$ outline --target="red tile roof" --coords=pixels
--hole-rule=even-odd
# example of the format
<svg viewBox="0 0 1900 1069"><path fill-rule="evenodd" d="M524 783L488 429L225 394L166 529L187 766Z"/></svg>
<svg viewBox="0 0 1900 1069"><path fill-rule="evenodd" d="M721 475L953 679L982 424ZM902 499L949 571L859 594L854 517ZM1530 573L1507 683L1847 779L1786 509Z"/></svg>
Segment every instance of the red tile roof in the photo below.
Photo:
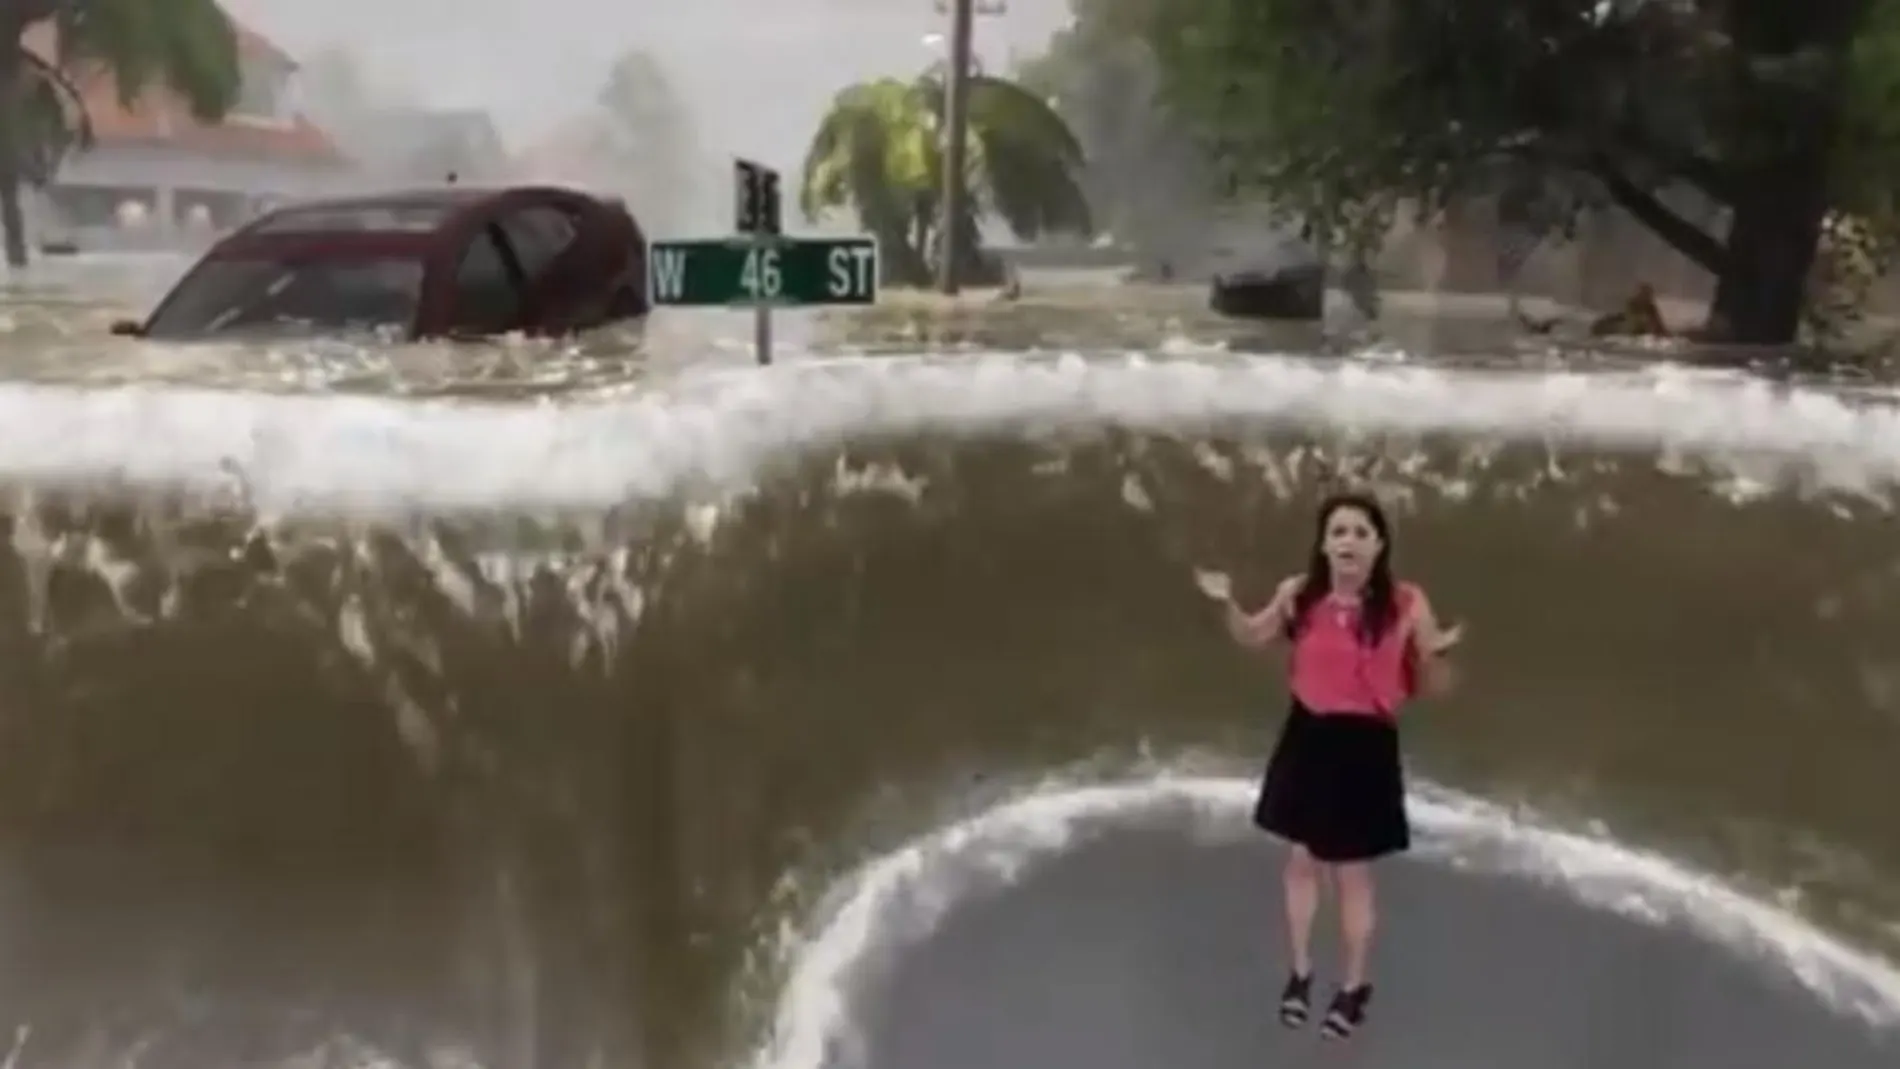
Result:
<svg viewBox="0 0 1900 1069"><path fill-rule="evenodd" d="M294 69L299 65L293 57L269 39L232 19L240 56L265 59Z"/></svg>
<svg viewBox="0 0 1900 1069"><path fill-rule="evenodd" d="M208 156L299 163L315 166L339 166L349 162L330 135L301 115L284 120L232 115L211 125L195 119L181 97L164 86L150 86L128 107L120 102L117 83L111 72L95 67L70 67L67 72L80 91L99 146L117 143L157 143ZM265 37L235 24L241 56L266 60L295 68L295 60ZM55 29L50 22L30 26L21 40L24 47L45 59L56 54Z"/></svg>

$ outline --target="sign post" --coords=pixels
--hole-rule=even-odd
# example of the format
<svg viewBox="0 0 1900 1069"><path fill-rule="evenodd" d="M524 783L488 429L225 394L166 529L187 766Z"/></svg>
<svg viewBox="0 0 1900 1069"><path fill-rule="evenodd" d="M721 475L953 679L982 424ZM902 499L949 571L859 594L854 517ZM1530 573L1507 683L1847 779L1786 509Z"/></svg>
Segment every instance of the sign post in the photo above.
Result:
<svg viewBox="0 0 1900 1069"><path fill-rule="evenodd" d="M741 158L734 162L735 210L735 232L752 237L755 250L763 252L771 240L780 236L782 227L779 176L777 172L758 163ZM754 308L755 355L760 366L770 365L772 356L772 327L770 306L760 301Z"/></svg>
<svg viewBox="0 0 1900 1069"><path fill-rule="evenodd" d="M752 161L736 160L735 165L735 233L732 237L649 242L647 272L650 303L655 306L694 307L751 307L754 311L755 355L760 366L772 363L772 308L782 306L870 305L876 302L879 272L876 242L868 236L833 238L784 238L781 232L781 203L778 173Z"/></svg>

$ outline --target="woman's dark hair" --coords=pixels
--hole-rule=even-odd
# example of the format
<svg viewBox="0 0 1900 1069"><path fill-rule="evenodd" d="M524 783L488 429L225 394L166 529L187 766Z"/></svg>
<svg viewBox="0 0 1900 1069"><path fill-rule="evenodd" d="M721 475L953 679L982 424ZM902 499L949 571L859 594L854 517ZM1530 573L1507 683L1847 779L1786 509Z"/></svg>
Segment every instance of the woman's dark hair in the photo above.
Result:
<svg viewBox="0 0 1900 1069"><path fill-rule="evenodd" d="M1335 513L1342 509L1354 509L1364 514L1380 539L1381 547L1370 568L1361 598L1360 640L1370 647L1376 645L1395 624L1397 616L1395 586L1391 571L1393 544L1388 517L1374 497L1364 493L1344 492L1329 496L1319 506L1305 577L1289 612L1286 633L1289 639L1296 638L1303 628L1312 609L1331 592L1331 568L1324 549L1327 530Z"/></svg>

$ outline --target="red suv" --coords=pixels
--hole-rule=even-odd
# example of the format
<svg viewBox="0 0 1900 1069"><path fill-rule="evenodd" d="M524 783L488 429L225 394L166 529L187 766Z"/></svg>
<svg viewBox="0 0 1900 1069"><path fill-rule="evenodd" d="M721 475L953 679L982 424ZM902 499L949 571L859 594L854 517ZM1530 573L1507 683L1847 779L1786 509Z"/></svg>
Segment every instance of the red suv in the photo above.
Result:
<svg viewBox="0 0 1900 1069"><path fill-rule="evenodd" d="M372 333L395 339L474 338L508 333L563 334L642 317L647 314L645 235L622 203L575 190L538 186L485 189L449 185L439 189L294 204L271 211L224 238L181 278L145 321L114 324L114 333L170 341Z"/></svg>

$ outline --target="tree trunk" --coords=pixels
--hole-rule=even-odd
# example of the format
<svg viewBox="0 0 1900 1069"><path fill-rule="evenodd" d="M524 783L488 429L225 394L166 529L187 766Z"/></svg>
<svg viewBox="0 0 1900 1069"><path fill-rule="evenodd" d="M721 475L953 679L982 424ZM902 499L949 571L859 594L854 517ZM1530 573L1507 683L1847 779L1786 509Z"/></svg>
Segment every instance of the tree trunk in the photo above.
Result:
<svg viewBox="0 0 1900 1069"><path fill-rule="evenodd" d="M16 141L22 134L17 112L20 105L18 87L22 69L16 46L0 42L0 234L4 239L6 263L15 270L27 265L27 238L20 198L20 180ZM22 24L8 41L17 42L24 31ZM14 20L0 20L0 27L9 26Z"/></svg>
<svg viewBox="0 0 1900 1069"><path fill-rule="evenodd" d="M4 242L6 262L13 269L24 268L28 263L26 231L20 199L20 184L4 161L0 161L0 231L4 231Z"/></svg>
<svg viewBox="0 0 1900 1069"><path fill-rule="evenodd" d="M919 248L923 239L912 236L916 228L910 228L910 233L902 226L879 225L869 228L878 245L880 284L904 287L920 287L928 285L931 274L929 264Z"/></svg>
<svg viewBox="0 0 1900 1069"><path fill-rule="evenodd" d="M977 221L973 212L965 212L955 225L958 233L957 250L957 261L953 268L954 275L960 285L983 287L1000 285L1003 280L1003 273L997 260L985 250Z"/></svg>
<svg viewBox="0 0 1900 1069"><path fill-rule="evenodd" d="M1725 269L1720 275L1710 309L1708 331L1712 339L1746 345L1786 345L1796 340L1805 303L1807 280L1813 265L1827 205L1825 155L1817 159L1796 161L1797 166L1761 176L1764 181L1751 182L1737 201L1729 228Z"/></svg>
<svg viewBox="0 0 1900 1069"><path fill-rule="evenodd" d="M1709 334L1739 344L1786 345L1796 340L1806 299L1806 287L1829 205L1834 154L1847 92L1845 61L1872 7L1871 0L1809 0L1796 6L1742 5L1727 9L1725 25L1740 53L1755 56L1791 56L1812 50L1830 61L1818 83L1802 88L1763 82L1744 69L1737 70L1734 92L1738 110L1753 128L1744 140L1755 152L1737 170L1725 256L1710 311Z"/></svg>

